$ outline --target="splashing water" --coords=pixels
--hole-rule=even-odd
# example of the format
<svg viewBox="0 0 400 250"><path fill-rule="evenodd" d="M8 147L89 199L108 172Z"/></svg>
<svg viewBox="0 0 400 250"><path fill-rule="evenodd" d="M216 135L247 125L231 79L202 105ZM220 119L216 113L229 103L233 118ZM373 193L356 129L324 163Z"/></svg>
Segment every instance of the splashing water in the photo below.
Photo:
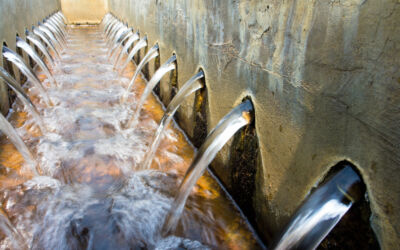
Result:
<svg viewBox="0 0 400 250"><path fill-rule="evenodd" d="M36 161L27 147L17 132L4 116L0 113L0 128L1 132L5 134L9 140L10 140L18 151L22 155L30 169L33 173L37 175L36 166L37 165Z"/></svg>
<svg viewBox="0 0 400 250"><path fill-rule="evenodd" d="M50 107L41 102L33 82L26 82L26 93L37 108L49 132L41 134L31 127L33 120L16 104L10 120L17 127L17 132L22 135L27 147L37 161L39 173L47 176L32 177L27 173L16 173L23 162L13 146L6 143L0 144L0 164L12 168L0 176L0 200L10 222L26 240L26 245L34 249L69 249L106 248L130 249L136 247L155 249L202 249L213 248L228 249L233 248L256 249L260 246L246 222L214 179L207 172L201 178L187 202L175 234L164 238L161 234L162 222L170 209L177 194L177 187L192 159L194 150L182 132L174 127L170 127L155 156L154 163L162 171L151 169L143 171L140 167L163 114L162 106L153 95L149 95L142 109L143 113L134 129L122 129L120 124L132 116L139 97L129 95L127 105L120 105L120 99L127 88L136 68L130 61L123 75L117 73L107 57L108 47L100 26L67 26L66 45L60 59L55 58L55 66L50 69L59 86L50 86L46 89L55 105ZM6 236L0 239L1 248L19 249L24 247L14 246L12 236ZM139 92L144 90L146 86L144 79L138 78L135 83L135 90ZM38 80L46 80L46 74L37 74ZM57 20L63 20L58 14Z"/></svg>
<svg viewBox="0 0 400 250"><path fill-rule="evenodd" d="M0 67L0 76L7 84L16 94L19 99L21 100L25 107L29 112L32 117L35 121L35 123L39 126L42 133L48 132L43 122L42 118L41 118L37 109L28 96L27 96L22 88L16 81L4 68Z"/></svg>

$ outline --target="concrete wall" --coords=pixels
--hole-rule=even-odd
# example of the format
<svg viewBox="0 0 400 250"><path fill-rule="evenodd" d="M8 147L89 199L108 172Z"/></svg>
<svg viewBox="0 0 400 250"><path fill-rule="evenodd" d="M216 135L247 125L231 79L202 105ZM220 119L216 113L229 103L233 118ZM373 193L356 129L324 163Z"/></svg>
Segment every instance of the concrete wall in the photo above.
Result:
<svg viewBox="0 0 400 250"><path fill-rule="evenodd" d="M69 23L76 24L95 24L100 22L103 17L108 11L108 0L61 0L61 4L63 13L66 17Z"/></svg>
<svg viewBox="0 0 400 250"><path fill-rule="evenodd" d="M178 88L200 67L205 70L208 100L206 108L207 129L212 129L222 117L245 96L251 96L255 107L256 120L255 124L259 148L259 156L252 203L258 230L266 234L276 234L285 224L310 191L338 161L347 160L357 166L367 187L372 214L371 223L382 247L386 249L398 248L400 236L400 52L400 3L396 0L367 1L363 0L339 1L292 0L286 1L267 0L249 1L193 1L183 0L149 1L132 0L126 1L109 0L109 7L111 12L148 36L150 43L160 42L161 64L175 51L178 58ZM230 191L233 187L231 179L232 171L229 167L230 150L228 145L213 163L213 169ZM189 135L193 137L194 120L193 102L192 98L183 105L178 116L179 122ZM167 79L161 83L161 95L167 103L171 88ZM150 72L155 65L150 65Z"/></svg>
<svg viewBox="0 0 400 250"><path fill-rule="evenodd" d="M30 0L2 0L0 3L0 35L1 43L5 42L11 50L16 51L15 42L16 44L16 34L18 33L21 37L25 39L25 29L31 30L32 25L37 25L37 23L60 9L60 4L59 0L38 0L34 1ZM0 88L1 109L2 113L7 112L9 106L8 101L6 84L1 83ZM3 67L3 59L1 55L0 63ZM17 72L16 68L14 71Z"/></svg>

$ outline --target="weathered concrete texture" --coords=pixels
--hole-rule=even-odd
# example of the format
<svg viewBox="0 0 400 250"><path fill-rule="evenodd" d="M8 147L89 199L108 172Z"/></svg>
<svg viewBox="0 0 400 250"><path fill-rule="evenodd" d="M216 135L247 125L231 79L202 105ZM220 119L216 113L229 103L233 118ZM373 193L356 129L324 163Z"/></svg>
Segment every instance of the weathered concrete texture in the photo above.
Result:
<svg viewBox="0 0 400 250"><path fill-rule="evenodd" d="M208 131L214 127L223 116L246 95L252 96L256 111L256 130L260 154L253 204L259 231L275 234L282 228L316 183L320 181L332 166L342 160L348 160L358 167L366 184L372 211L371 223L384 249L398 249L400 236L400 107L400 3L396 0L366 1L357 0L347 1L294 1L261 0L257 1L193 1L183 0L145 1L135 0L125 1L109 0L109 7L111 12L148 36L150 43L159 42L161 49L161 64L175 51L178 57L178 87L182 85L200 66L205 70L208 95L207 114ZM228 188L231 184L229 163L230 149L226 146L213 164L214 170ZM184 104L179 113L179 121L188 134L193 137L194 120L193 97ZM161 84L161 97L169 96L168 81Z"/></svg>
<svg viewBox="0 0 400 250"><path fill-rule="evenodd" d="M32 25L36 26L39 21L42 23L43 19L60 10L60 4L59 0L39 0L35 1L27 0L2 0L0 3L0 36L2 44L6 43L9 48L15 51L17 51L15 46L17 34L25 40L25 28L31 31ZM0 88L0 100L1 111L4 113L8 111L9 106L7 92L7 87L1 81ZM18 71L15 67L14 70L19 80L19 75ZM3 59L1 55L1 64L3 67ZM26 54L24 57L27 60Z"/></svg>
<svg viewBox="0 0 400 250"><path fill-rule="evenodd" d="M103 17L108 11L108 0L61 0L61 6L63 13L66 17L69 23L74 24L96 24L100 22Z"/></svg>

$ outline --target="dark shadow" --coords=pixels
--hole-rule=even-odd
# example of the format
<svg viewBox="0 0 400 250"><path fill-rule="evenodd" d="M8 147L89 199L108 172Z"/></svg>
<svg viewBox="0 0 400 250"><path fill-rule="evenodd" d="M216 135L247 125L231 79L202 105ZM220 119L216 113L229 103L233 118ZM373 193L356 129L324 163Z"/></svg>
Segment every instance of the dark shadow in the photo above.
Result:
<svg viewBox="0 0 400 250"><path fill-rule="evenodd" d="M363 181L362 192L363 194L361 200L357 201L342 218L334 228L321 243L317 249L369 249L371 250L380 248L376 237L370 225L369 220L371 216L371 211L369 202L367 199L365 183ZM343 167L351 165L353 170L362 178L357 169L350 163L346 161L341 161L328 172L327 176L320 185L326 182L332 176L343 168Z"/></svg>
<svg viewBox="0 0 400 250"><path fill-rule="evenodd" d="M207 135L208 129L207 130L208 122L207 110L208 106L208 97L207 88L205 84L204 83L204 87L196 92L195 97L194 108L193 112L194 116L194 121L193 136L190 138L194 146L199 147L202 145ZM204 77L202 80L204 81Z"/></svg>

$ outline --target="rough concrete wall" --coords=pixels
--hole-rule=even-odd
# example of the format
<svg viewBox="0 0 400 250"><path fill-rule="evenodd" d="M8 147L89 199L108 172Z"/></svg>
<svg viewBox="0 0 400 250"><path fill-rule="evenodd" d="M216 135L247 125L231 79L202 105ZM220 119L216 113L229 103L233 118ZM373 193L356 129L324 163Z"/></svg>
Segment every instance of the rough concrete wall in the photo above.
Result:
<svg viewBox="0 0 400 250"><path fill-rule="evenodd" d="M37 24L40 21L57 11L60 10L60 4L59 0L39 0L35 1L29 0L2 0L0 3L0 33L1 43L5 42L11 50L16 51L16 34L25 39L25 29L31 30L32 26ZM1 83L0 87L1 111L4 113L8 111L9 106L8 102L7 89L5 84ZM1 55L1 64L3 67L3 59Z"/></svg>
<svg viewBox="0 0 400 250"><path fill-rule="evenodd" d="M256 121L255 125L260 149L260 159L256 177L256 189L253 200L259 231L275 234L281 229L315 184L321 180L331 167L341 160L348 160L358 167L367 187L372 213L371 222L383 249L397 249L400 237L400 87L400 15L399 0L368 1L364 0L338 1L316 0L200 1L177 0L157 1L132 0L126 1L109 0L111 12L148 36L150 44L159 41L162 63L175 51L178 58L178 86L181 86L200 66L205 70L208 95L207 118L209 131L234 106L246 95L250 95L255 106ZM213 169L226 186L230 189L229 147L225 147L213 164ZM193 137L193 97L180 108L179 119L180 123L189 135ZM161 96L167 101L170 88L165 80L161 85Z"/></svg>
<svg viewBox="0 0 400 250"><path fill-rule="evenodd" d="M67 19L69 23L76 24L95 24L100 22L102 18L108 11L108 0L61 0L62 10Z"/></svg>

